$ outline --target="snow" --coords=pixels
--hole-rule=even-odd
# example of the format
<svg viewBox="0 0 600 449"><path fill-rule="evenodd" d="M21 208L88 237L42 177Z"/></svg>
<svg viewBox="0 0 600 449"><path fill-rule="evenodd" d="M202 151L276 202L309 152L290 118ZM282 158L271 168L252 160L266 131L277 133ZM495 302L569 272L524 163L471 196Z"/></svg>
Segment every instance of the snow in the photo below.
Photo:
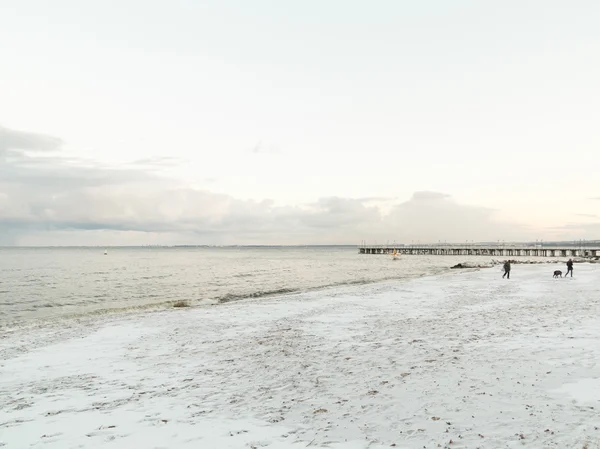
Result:
<svg viewBox="0 0 600 449"><path fill-rule="evenodd" d="M33 448L283 448L438 448L600 448L600 294L600 265L579 264L573 279L552 279L552 266L515 266L508 281L495 268L449 274L406 281L239 302L215 306L57 322L0 333L0 448Z"/></svg>

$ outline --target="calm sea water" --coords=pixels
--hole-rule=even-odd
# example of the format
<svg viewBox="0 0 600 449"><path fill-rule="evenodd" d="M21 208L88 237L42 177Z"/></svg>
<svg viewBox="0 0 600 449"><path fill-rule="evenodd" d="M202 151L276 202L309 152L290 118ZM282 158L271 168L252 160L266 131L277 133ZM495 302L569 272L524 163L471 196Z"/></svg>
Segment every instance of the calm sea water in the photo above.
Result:
<svg viewBox="0 0 600 449"><path fill-rule="evenodd" d="M353 284L360 284L439 273L456 263L464 261L465 257L448 257L404 256L394 262L389 255L359 255L356 247L164 248L139 248L109 248L106 256L103 248L0 248L0 326L33 319L67 316L152 307L172 306L174 301L188 301L191 305L238 300L266 295L281 294Z"/></svg>

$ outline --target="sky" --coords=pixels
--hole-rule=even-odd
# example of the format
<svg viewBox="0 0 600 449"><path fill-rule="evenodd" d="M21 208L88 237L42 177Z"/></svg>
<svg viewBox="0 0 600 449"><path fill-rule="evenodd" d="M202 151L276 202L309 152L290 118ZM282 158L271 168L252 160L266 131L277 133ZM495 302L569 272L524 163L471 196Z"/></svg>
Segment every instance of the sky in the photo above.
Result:
<svg viewBox="0 0 600 449"><path fill-rule="evenodd" d="M221 244L341 244L452 241L567 240L600 239L600 26L600 3L590 0L425 1L377 0L368 3L348 0L255 1L211 0L86 0L0 0L0 185L0 245Z"/></svg>

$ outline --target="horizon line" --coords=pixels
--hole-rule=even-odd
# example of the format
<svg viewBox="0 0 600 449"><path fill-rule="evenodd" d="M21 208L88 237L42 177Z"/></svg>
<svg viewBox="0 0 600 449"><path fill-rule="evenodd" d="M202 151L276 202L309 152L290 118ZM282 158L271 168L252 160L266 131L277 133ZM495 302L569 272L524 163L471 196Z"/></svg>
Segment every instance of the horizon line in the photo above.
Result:
<svg viewBox="0 0 600 449"><path fill-rule="evenodd" d="M368 244L363 243L357 244L229 244L225 245L213 244L175 244L171 245L165 244L109 245L0 245L0 248L6 249L11 248L108 248L219 248L279 248L286 247L290 248L315 247L375 247L428 246L441 245L445 246L452 245L469 245L467 246L498 244L497 240L495 241L463 242L435 242ZM595 243L600 243L600 239L580 240L530 241L524 240L506 241L502 241L501 245L514 244L527 244L550 245L569 243L569 244L585 242L586 244Z"/></svg>

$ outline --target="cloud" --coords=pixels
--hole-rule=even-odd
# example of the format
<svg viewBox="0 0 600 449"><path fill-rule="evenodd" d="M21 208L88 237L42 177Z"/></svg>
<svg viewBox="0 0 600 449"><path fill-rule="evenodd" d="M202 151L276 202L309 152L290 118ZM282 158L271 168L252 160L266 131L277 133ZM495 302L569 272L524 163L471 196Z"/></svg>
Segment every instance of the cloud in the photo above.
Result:
<svg viewBox="0 0 600 449"><path fill-rule="evenodd" d="M389 197L359 197L361 198L357 198L357 200L366 203L381 203L393 201L397 200L397 198Z"/></svg>
<svg viewBox="0 0 600 449"><path fill-rule="evenodd" d="M576 239L589 239L587 240L597 239L600 234L600 222L589 222L585 223L570 223L563 226L553 228L562 235L565 235L567 240Z"/></svg>
<svg viewBox="0 0 600 449"><path fill-rule="evenodd" d="M254 147L250 149L250 152L256 154L282 154L281 149L277 145L270 143L264 143L261 139Z"/></svg>
<svg viewBox="0 0 600 449"><path fill-rule="evenodd" d="M14 150L21 151L50 152L59 150L63 143L61 139L51 136L13 130L0 126L0 155L5 154L10 151Z"/></svg>
<svg viewBox="0 0 600 449"><path fill-rule="evenodd" d="M414 193L411 199L405 202L395 205L387 216L383 217L384 227L390 239L407 242L414 241L428 242L445 241L462 242L466 240L472 241L521 240L531 237L532 231L527 227L513 223L509 223L497 220L493 209L483 207L463 205L454 201L450 195L438 192L420 191Z"/></svg>
<svg viewBox="0 0 600 449"><path fill-rule="evenodd" d="M139 159L129 163L129 165L134 166L138 166L148 168L167 168L172 167L179 166L187 162L182 159L174 157L151 157L147 158Z"/></svg>
<svg viewBox="0 0 600 449"><path fill-rule="evenodd" d="M156 158L139 160L124 168L104 167L89 161L63 158L60 152L61 139L29 133L14 132L3 128L3 151L12 151L12 157L0 159L0 244L105 244L129 242L171 244L354 244L364 240L371 243L388 241L405 242L417 241L514 240L535 238L528 228L496 220L494 211L488 208L463 205L444 192L416 191L409 200L399 203L393 198L359 198L325 197L311 203L293 206L280 206L269 200L257 201L237 199L229 195L191 188L157 175L150 165L172 164L172 158ZM27 154L25 150L51 152L52 157Z"/></svg>
<svg viewBox="0 0 600 449"><path fill-rule="evenodd" d="M592 218L596 218L599 216L595 214L578 213L573 215L584 217Z"/></svg>
<svg viewBox="0 0 600 449"><path fill-rule="evenodd" d="M425 191L414 192L412 199L415 201L434 200L442 200L446 199L450 197L450 195L437 192Z"/></svg>
<svg viewBox="0 0 600 449"><path fill-rule="evenodd" d="M148 169L132 168L123 169L104 167L92 161L62 156L60 152L63 141L59 138L36 133L17 131L0 126L0 188L0 192L12 192L13 196L17 189L23 197L30 199L41 195L46 196L92 186L110 185L122 183L133 183L152 179Z"/></svg>
<svg viewBox="0 0 600 449"><path fill-rule="evenodd" d="M592 198L588 198L591 200L600 200L600 197L590 197Z"/></svg>
<svg viewBox="0 0 600 449"><path fill-rule="evenodd" d="M314 203L292 207L275 206L272 201L248 201L221 194L184 188L156 188L152 191L138 191L129 187L90 188L51 198L32 197L20 207L14 207L11 220L4 219L4 224L31 233L71 230L76 231L104 231L141 232L178 235L185 243L208 244L330 244L357 243L364 239L372 243L395 240L399 242L444 240L457 241L480 239L491 240L516 238L518 234L527 235L524 229L495 221L489 210L459 205L445 198L438 204L432 204L430 200L413 199L397 205L386 215L376 206L369 206L359 199L333 197L320 199Z"/></svg>

